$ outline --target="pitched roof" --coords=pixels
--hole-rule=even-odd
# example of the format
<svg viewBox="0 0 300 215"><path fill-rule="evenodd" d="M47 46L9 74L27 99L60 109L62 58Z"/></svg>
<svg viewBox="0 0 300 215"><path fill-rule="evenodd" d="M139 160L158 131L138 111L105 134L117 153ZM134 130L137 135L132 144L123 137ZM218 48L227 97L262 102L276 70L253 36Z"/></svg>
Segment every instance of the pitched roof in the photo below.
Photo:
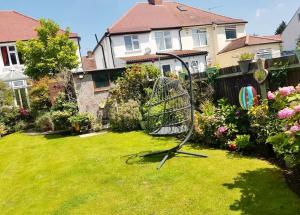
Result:
<svg viewBox="0 0 300 215"><path fill-rule="evenodd" d="M138 3L132 8L118 21L109 28L108 31L111 34L116 34L138 32L148 31L156 29L171 28L176 28L192 26L198 26L216 24L227 24L244 23L248 23L241 19L236 19L216 14L209 12L196 8L179 3L175 2L164 2L158 5L154 5L147 3Z"/></svg>
<svg viewBox="0 0 300 215"><path fill-rule="evenodd" d="M84 71L88 71L95 70L97 69L96 64L94 57L84 56L80 59L82 59L82 66Z"/></svg>
<svg viewBox="0 0 300 215"><path fill-rule="evenodd" d="M277 35L269 36L250 36L248 35L234 40L229 44L222 50L217 54L220 54L225 53L231 51L244 47L249 46L260 45L265 44L280 43L282 42L281 37Z"/></svg>
<svg viewBox="0 0 300 215"><path fill-rule="evenodd" d="M32 18L15 11L0 11L0 43L9 42L13 42L19 40L27 40L32 39L37 37L37 33L34 29L40 25L38 20ZM71 33L69 38L76 38L79 36L75 33ZM65 32L62 29L61 32Z"/></svg>
<svg viewBox="0 0 300 215"><path fill-rule="evenodd" d="M128 57L122 57L121 59L125 61L129 64L139 63L146 62L156 61L160 59L169 59L173 57L167 56L161 56L154 54L147 54L145 55L136 56ZM178 50L171 53L177 55L180 57L184 57L202 55L207 55L207 53L206 51L188 50Z"/></svg>

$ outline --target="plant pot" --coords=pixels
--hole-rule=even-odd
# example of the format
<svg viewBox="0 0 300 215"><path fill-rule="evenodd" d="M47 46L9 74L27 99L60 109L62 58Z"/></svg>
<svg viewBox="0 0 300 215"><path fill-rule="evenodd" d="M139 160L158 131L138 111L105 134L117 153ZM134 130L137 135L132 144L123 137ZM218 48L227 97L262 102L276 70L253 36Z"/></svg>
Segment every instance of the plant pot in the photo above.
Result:
<svg viewBox="0 0 300 215"><path fill-rule="evenodd" d="M242 60L244 61L240 61L238 62L242 73L245 74L249 72L250 62L251 64L252 60Z"/></svg>
<svg viewBox="0 0 300 215"><path fill-rule="evenodd" d="M295 53L298 59L299 64L300 62L300 50L296 50Z"/></svg>

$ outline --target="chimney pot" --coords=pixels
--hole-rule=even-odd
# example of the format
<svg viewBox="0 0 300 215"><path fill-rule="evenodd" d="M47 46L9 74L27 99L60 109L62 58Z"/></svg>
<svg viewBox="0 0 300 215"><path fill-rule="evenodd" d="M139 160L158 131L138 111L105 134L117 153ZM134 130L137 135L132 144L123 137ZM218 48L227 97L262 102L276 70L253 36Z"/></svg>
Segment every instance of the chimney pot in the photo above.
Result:
<svg viewBox="0 0 300 215"><path fill-rule="evenodd" d="M163 3L163 0L148 0L149 4L155 5L159 5Z"/></svg>
<svg viewBox="0 0 300 215"><path fill-rule="evenodd" d="M93 58L93 52L92 51L88 51L87 54L88 59L89 58Z"/></svg>

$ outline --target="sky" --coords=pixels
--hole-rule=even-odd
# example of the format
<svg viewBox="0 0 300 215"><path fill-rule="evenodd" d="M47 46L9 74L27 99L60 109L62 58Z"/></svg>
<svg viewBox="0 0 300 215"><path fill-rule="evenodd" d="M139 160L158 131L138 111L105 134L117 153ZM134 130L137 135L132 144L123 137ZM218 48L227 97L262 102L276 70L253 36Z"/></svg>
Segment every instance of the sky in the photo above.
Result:
<svg viewBox="0 0 300 215"><path fill-rule="evenodd" d="M148 0L0 0L0 10L15 10L22 13L37 19L42 18L50 18L59 24L63 28L70 27L72 32L78 33L81 38L81 52L84 56L88 50L93 50L96 44L95 33L100 39L108 27L109 27L123 15L129 9L137 2L145 2ZM247 34L268 35L272 35L282 20L289 22L296 11L300 6L300 0L176 0L179 2L206 10L210 10L215 13L235 18L240 18L248 21L246 29Z"/></svg>

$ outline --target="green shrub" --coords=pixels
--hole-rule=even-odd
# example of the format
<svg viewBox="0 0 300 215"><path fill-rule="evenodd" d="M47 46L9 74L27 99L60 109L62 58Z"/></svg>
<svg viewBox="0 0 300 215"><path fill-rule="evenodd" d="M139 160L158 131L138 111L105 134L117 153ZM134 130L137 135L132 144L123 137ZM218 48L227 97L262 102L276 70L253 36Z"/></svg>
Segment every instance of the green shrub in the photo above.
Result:
<svg viewBox="0 0 300 215"><path fill-rule="evenodd" d="M148 100L151 93L152 85L154 80L160 76L160 70L156 67L152 65L130 65L126 70L123 76L118 78L115 84L115 87L110 90L110 98L108 103L114 103L115 101L119 103L126 102L130 100L136 100L139 104L144 105Z"/></svg>
<svg viewBox="0 0 300 215"><path fill-rule="evenodd" d="M4 106L0 108L0 123L6 124L5 125L8 133L13 133L14 131L14 127L15 125L21 118L19 110L19 108L8 106Z"/></svg>
<svg viewBox="0 0 300 215"><path fill-rule="evenodd" d="M128 102L118 104L114 104L110 110L110 125L112 129L112 130L119 131L130 131L140 129L140 121L142 118L139 108L139 103L133 100L129 100Z"/></svg>
<svg viewBox="0 0 300 215"><path fill-rule="evenodd" d="M67 99L65 93L60 93L56 98L56 99L52 107L51 108L52 111L66 111L70 113L72 115L76 114L78 111L77 103L75 102L71 102L67 101Z"/></svg>
<svg viewBox="0 0 300 215"><path fill-rule="evenodd" d="M27 129L28 125L25 121L21 120L22 121L19 121L15 124L13 128L14 130L14 132L18 132L23 131Z"/></svg>
<svg viewBox="0 0 300 215"><path fill-rule="evenodd" d="M238 149L240 150L247 149L253 146L253 145L250 140L251 136L250 138L250 135L237 135L235 141L235 143Z"/></svg>
<svg viewBox="0 0 300 215"><path fill-rule="evenodd" d="M95 121L94 117L91 114L87 113L79 113L75 115L70 117L69 120L70 123L74 132L79 133L83 133L87 132L92 129L93 125L94 125Z"/></svg>
<svg viewBox="0 0 300 215"><path fill-rule="evenodd" d="M0 138L8 133L7 129L4 123L0 123Z"/></svg>
<svg viewBox="0 0 300 215"><path fill-rule="evenodd" d="M51 113L51 117L54 125L54 130L58 131L59 130L69 130L71 129L71 125L69 121L69 119L72 115L73 114L67 111L55 111Z"/></svg>
<svg viewBox="0 0 300 215"><path fill-rule="evenodd" d="M252 53L244 53L240 55L240 61L253 60L255 55Z"/></svg>
<svg viewBox="0 0 300 215"><path fill-rule="evenodd" d="M248 113L250 123L250 127L248 132L252 134L253 138L257 144L265 144L268 137L276 134L281 131L282 127L280 124L280 122L275 114L273 114L269 107L268 103L267 101L263 101L260 105L254 107L249 110Z"/></svg>
<svg viewBox="0 0 300 215"><path fill-rule="evenodd" d="M37 118L35 122L37 130L45 132L46 131L53 131L54 129L54 125L52 121L51 116L49 113L46 113L42 115Z"/></svg>

